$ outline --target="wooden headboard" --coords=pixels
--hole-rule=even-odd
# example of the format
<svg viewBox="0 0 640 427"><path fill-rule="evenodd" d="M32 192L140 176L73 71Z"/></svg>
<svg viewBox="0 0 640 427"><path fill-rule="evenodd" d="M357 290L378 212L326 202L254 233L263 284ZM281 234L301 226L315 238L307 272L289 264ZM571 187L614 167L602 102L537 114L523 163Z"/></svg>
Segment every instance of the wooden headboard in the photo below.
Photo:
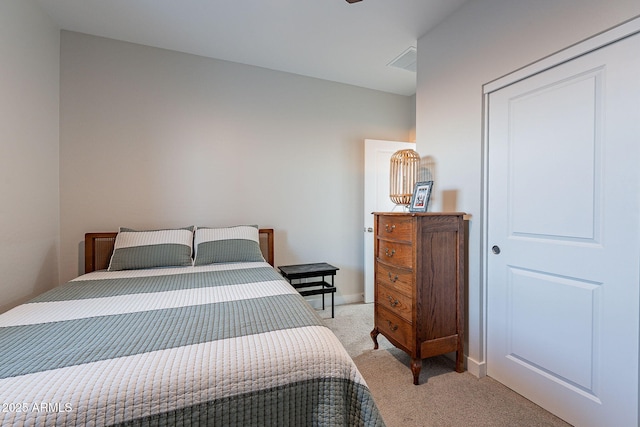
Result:
<svg viewBox="0 0 640 427"><path fill-rule="evenodd" d="M95 232L95 233L85 233L85 274L93 271L107 269L112 255L117 232ZM259 229L260 248L265 259L270 265L274 266L274 229Z"/></svg>

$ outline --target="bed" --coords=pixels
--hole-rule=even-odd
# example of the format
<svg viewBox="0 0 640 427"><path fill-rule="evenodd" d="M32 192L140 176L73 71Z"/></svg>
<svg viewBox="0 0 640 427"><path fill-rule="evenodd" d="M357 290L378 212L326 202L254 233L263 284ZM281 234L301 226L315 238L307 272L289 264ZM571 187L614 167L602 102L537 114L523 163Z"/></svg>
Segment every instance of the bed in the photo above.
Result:
<svg viewBox="0 0 640 427"><path fill-rule="evenodd" d="M184 426L195 425L238 426L384 426L366 383L342 345L309 305L273 268L273 230L243 226L223 228L196 228L144 231L122 229L117 233L87 233L85 241L85 274L0 315L0 425L77 425Z"/></svg>

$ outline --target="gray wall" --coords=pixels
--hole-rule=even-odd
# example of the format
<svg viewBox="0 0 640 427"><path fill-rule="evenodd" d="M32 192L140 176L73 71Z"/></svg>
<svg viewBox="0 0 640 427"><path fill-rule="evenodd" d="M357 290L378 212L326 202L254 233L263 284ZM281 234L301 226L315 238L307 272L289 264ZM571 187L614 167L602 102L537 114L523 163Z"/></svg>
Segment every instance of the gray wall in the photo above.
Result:
<svg viewBox="0 0 640 427"><path fill-rule="evenodd" d="M82 253L80 245L85 232L117 230L119 226L146 228L193 225L208 226L255 224L276 229L276 264L328 261L341 269L336 278L338 302L360 301L363 290L363 139L407 140L413 131L413 97L395 95L301 76L64 31L61 37L61 129L60 138L61 280L78 276Z"/></svg>
<svg viewBox="0 0 640 427"><path fill-rule="evenodd" d="M32 0L2 0L0 4L0 240L0 312L55 286L58 282L59 220L58 166L59 112L59 31Z"/></svg>
<svg viewBox="0 0 640 427"><path fill-rule="evenodd" d="M442 208L442 190L455 196L456 204L447 208L471 213L470 232L468 343L469 369L476 374L484 374L484 327L485 311L481 278L481 250L480 246L482 197L482 85L640 14L640 3L636 0L475 0L468 3L418 41L418 69L416 113L417 150L423 155L430 154L436 158L438 174L436 180L439 192L436 196L435 210Z"/></svg>

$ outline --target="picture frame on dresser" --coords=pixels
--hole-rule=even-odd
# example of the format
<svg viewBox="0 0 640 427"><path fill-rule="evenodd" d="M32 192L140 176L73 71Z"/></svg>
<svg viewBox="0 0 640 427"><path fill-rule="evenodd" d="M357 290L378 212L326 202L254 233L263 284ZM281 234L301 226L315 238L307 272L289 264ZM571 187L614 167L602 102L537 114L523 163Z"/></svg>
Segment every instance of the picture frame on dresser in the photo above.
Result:
<svg viewBox="0 0 640 427"><path fill-rule="evenodd" d="M409 212L427 212L431 192L433 185L433 181L422 181L415 184L413 193L409 207Z"/></svg>

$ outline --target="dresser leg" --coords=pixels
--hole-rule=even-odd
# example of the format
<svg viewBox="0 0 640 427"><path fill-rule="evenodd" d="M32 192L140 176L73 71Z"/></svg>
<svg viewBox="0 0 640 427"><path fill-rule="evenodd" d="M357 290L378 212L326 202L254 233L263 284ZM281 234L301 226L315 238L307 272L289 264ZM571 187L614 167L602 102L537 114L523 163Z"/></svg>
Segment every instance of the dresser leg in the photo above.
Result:
<svg viewBox="0 0 640 427"><path fill-rule="evenodd" d="M464 372L464 354L462 350L458 350L456 353L456 372L460 373Z"/></svg>
<svg viewBox="0 0 640 427"><path fill-rule="evenodd" d="M375 327L370 333L370 335L374 343L374 349L378 349L379 348L377 338L379 331L377 327Z"/></svg>
<svg viewBox="0 0 640 427"><path fill-rule="evenodd" d="M411 370L413 374L413 381L414 385L419 385L419 376L421 371L422 361L421 359L412 358L411 361Z"/></svg>

